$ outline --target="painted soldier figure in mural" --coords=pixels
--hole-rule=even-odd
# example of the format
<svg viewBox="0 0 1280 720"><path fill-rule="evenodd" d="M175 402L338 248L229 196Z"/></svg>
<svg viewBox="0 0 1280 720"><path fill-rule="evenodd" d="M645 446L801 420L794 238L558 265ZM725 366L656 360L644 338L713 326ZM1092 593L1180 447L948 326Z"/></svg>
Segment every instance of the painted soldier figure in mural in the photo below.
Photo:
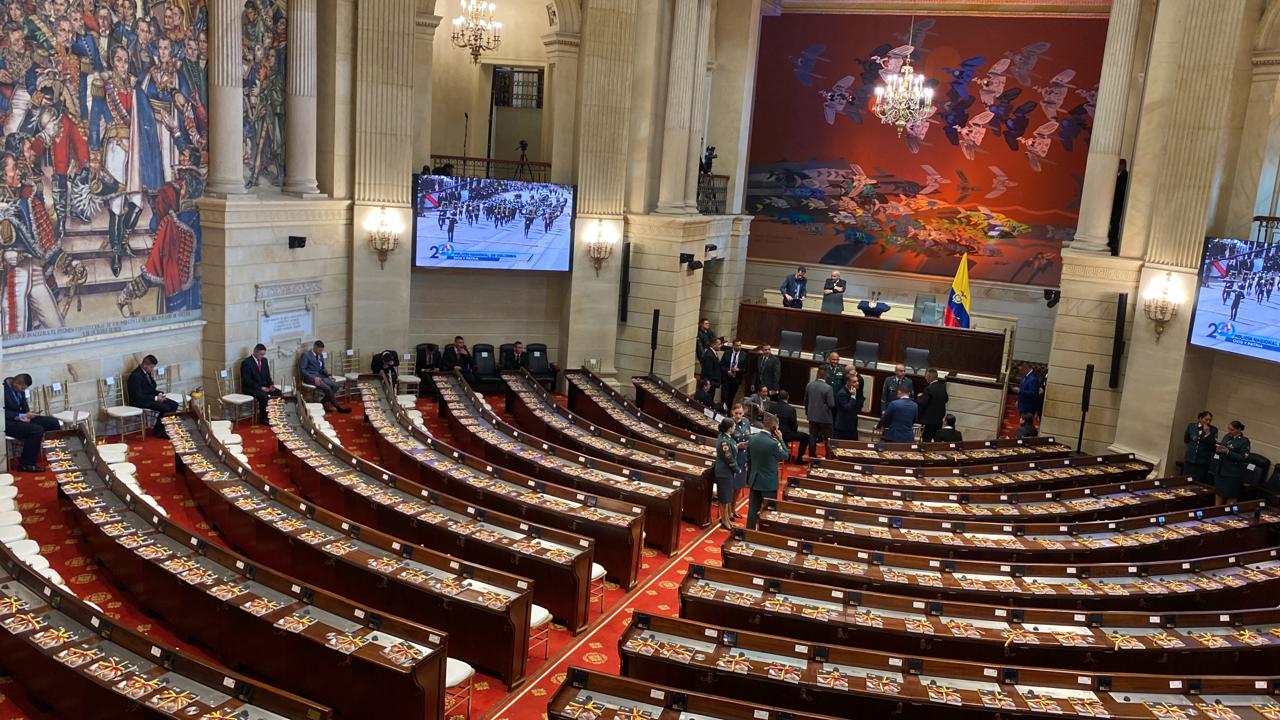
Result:
<svg viewBox="0 0 1280 720"><path fill-rule="evenodd" d="M135 314L132 303L145 295L149 287L158 287L161 291L157 301L156 313L176 312L198 306L199 298L197 280L201 233L194 200L203 194L204 180L197 162L198 154L192 147L182 151L181 164L175 169L176 179L162 187L153 200L151 228L154 240L143 270L118 295L117 304L123 316L129 317Z"/></svg>
<svg viewBox="0 0 1280 720"><path fill-rule="evenodd" d="M122 267L122 257L135 255L127 239L136 225L143 210L141 160L135 156L139 146L139 128L134 110L137 97L136 79L129 71L129 53L127 48L118 45L111 53L111 71L96 78L93 94L95 99L90 126L89 142L92 168L102 192L110 197L107 206L109 215L107 245L112 254L111 267L112 275L118 277Z"/></svg>
<svg viewBox="0 0 1280 720"><path fill-rule="evenodd" d="M16 131L22 123L31 104L30 95L26 85L28 73L33 63L32 56L26 38L26 31L21 23L10 20L5 23L4 31L6 38L6 46L0 49L0 126L6 134Z"/></svg>

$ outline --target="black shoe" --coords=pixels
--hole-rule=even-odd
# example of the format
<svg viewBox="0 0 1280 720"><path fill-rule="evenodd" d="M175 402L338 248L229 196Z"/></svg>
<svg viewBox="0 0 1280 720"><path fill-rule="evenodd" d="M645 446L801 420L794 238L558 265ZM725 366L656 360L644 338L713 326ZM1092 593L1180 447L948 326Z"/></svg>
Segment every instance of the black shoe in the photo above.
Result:
<svg viewBox="0 0 1280 720"><path fill-rule="evenodd" d="M44 472L44 468L42 468L36 465L21 465L18 469L22 472L26 472L35 473Z"/></svg>
<svg viewBox="0 0 1280 720"><path fill-rule="evenodd" d="M153 437L163 440L168 440L169 438L165 429L163 428L156 428L153 432Z"/></svg>
<svg viewBox="0 0 1280 720"><path fill-rule="evenodd" d="M796 464L807 465L809 462L809 460L803 457L796 459Z"/></svg>
<svg viewBox="0 0 1280 720"><path fill-rule="evenodd" d="M348 414L352 412L352 410L350 407L342 406L335 406L336 411L343 414Z"/></svg>

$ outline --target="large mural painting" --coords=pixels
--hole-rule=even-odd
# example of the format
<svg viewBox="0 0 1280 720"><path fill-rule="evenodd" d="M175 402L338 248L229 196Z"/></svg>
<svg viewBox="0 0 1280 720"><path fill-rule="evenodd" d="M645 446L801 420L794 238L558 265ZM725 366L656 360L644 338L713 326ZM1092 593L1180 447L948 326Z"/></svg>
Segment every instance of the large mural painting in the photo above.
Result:
<svg viewBox="0 0 1280 720"><path fill-rule="evenodd" d="M287 33L286 0L245 0L242 15L242 44L244 111L244 176L248 188L264 185L282 187L284 175L284 107Z"/></svg>
<svg viewBox="0 0 1280 720"><path fill-rule="evenodd" d="M1052 286L1059 283L1061 243L1074 235L1105 37L1106 19L788 14L764 19L751 143L747 209L754 214L748 255L753 258L951 276L962 253L976 261L969 272L974 279ZM875 87L909 59L935 90L930 115L899 134L872 113Z"/></svg>
<svg viewBox="0 0 1280 720"><path fill-rule="evenodd" d="M3 36L0 40L0 196L0 321L6 346L91 334L142 322L165 322L198 317L200 305L200 223L194 201L202 195L206 176L207 108L207 16L204 0L8 0L3 3Z"/></svg>

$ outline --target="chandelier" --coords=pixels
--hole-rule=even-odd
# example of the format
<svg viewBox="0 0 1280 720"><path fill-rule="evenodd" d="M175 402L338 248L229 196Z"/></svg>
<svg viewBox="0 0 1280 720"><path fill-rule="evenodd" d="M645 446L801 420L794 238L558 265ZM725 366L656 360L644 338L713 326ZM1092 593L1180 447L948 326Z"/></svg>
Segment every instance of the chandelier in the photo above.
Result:
<svg viewBox="0 0 1280 720"><path fill-rule="evenodd" d="M932 88L924 87L924 76L915 74L909 58L915 49L909 44L889 53L888 57L881 60L884 70L894 74L881 73L886 83L875 88L875 99L872 110L882 123L894 125L900 137L908 124L924 120L929 114L933 92ZM910 28L907 42L914 42L914 17Z"/></svg>
<svg viewBox="0 0 1280 720"><path fill-rule="evenodd" d="M479 0L460 0L462 14L453 19L452 43L456 46L470 51L473 62L478 65L481 53L496 50L501 41L502 23L493 19L496 3Z"/></svg>

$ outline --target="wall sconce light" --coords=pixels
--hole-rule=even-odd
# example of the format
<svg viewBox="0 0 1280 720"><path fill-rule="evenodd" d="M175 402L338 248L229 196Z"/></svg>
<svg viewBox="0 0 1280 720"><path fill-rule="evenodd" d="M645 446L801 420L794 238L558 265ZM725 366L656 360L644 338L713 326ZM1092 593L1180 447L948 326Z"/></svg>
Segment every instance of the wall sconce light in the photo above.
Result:
<svg viewBox="0 0 1280 720"><path fill-rule="evenodd" d="M1144 314L1155 323L1156 338L1158 342L1167 324L1176 317L1179 308L1185 300L1180 284L1173 278L1171 272L1166 271L1163 277L1158 277L1151 282L1143 293L1143 304Z"/></svg>
<svg viewBox="0 0 1280 720"><path fill-rule="evenodd" d="M397 250L400 239L401 228L394 217L385 207L381 207L376 215L371 215L369 220L366 224L369 245L372 251L376 253L380 264L380 269L385 269L385 262L389 254Z"/></svg>
<svg viewBox="0 0 1280 720"><path fill-rule="evenodd" d="M604 262L611 257L615 243L611 233L607 233L603 220L597 218L594 235L588 243L588 253L597 276L598 276Z"/></svg>

